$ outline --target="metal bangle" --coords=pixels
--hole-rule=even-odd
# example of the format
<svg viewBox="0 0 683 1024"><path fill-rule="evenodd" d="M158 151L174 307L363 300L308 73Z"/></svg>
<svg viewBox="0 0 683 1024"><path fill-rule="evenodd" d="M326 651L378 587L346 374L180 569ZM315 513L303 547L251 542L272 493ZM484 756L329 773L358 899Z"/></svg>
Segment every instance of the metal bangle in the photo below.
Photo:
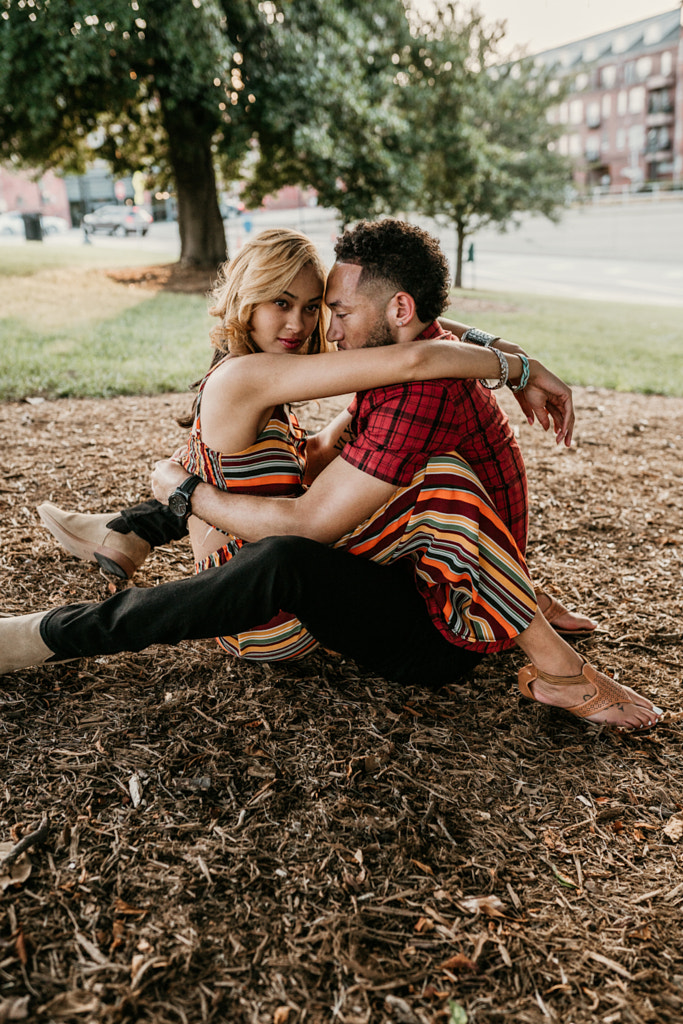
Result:
<svg viewBox="0 0 683 1024"><path fill-rule="evenodd" d="M497 356L500 366L500 373L498 381L491 386L486 379L480 379L480 383L489 390L496 390L502 388L507 382L509 375L509 365L507 360L503 353L496 348L491 346L489 350Z"/></svg>
<svg viewBox="0 0 683 1024"><path fill-rule="evenodd" d="M529 360L527 356L521 353L516 353L522 364L522 372L520 382L516 385L508 384L508 386L513 393L517 393L523 390L527 385L529 381L530 371Z"/></svg>
<svg viewBox="0 0 683 1024"><path fill-rule="evenodd" d="M461 340L483 347L490 347L496 341L500 340L500 336L495 336L486 332L482 331L475 327L470 327L462 335Z"/></svg>

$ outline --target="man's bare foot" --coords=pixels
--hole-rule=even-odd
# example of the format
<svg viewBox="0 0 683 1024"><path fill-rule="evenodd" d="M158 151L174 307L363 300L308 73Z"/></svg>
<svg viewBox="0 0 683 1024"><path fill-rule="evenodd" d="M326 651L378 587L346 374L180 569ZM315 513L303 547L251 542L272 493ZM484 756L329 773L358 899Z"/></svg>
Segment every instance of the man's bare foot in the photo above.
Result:
<svg viewBox="0 0 683 1024"><path fill-rule="evenodd" d="M646 698L636 693L632 688L622 685L584 661L580 674L561 677L541 672L532 664L519 671L518 684L523 695L538 702L565 709L571 713L586 720L624 731L652 728L664 712Z"/></svg>
<svg viewBox="0 0 683 1024"><path fill-rule="evenodd" d="M539 609L547 620L557 632L569 636L574 635L583 636L588 635L596 629L597 623L586 616L571 611L558 600L542 590L536 590L536 596Z"/></svg>

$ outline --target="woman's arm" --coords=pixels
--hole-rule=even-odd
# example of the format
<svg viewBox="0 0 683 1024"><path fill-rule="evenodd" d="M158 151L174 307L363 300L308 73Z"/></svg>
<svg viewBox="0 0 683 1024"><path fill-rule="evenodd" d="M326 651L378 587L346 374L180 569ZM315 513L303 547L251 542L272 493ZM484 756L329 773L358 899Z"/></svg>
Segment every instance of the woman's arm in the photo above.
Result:
<svg viewBox="0 0 683 1024"><path fill-rule="evenodd" d="M498 378L500 365L496 355L488 349L456 341L435 339L405 342L384 346L304 356L275 355L258 353L228 361L213 373L205 389L205 395L220 388L234 400L264 409L284 403L331 397L393 384L442 378ZM523 363L514 353L509 360L510 381L520 380Z"/></svg>

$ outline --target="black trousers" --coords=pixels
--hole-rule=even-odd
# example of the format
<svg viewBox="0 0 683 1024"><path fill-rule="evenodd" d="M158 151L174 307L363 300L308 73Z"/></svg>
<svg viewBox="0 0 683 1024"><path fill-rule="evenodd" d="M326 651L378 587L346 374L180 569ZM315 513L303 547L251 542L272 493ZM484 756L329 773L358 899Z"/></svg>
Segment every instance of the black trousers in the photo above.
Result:
<svg viewBox="0 0 683 1024"><path fill-rule="evenodd" d="M353 659L368 670L402 683L440 686L466 675L482 658L448 643L434 627L415 585L411 566L405 561L386 567L308 539L296 537L273 537L245 545L230 562L188 578L148 588L129 588L102 602L69 605L50 611L40 623L43 640L59 659L141 650L154 643L174 644L181 640L233 635L266 622L281 609L296 615L322 645Z"/></svg>

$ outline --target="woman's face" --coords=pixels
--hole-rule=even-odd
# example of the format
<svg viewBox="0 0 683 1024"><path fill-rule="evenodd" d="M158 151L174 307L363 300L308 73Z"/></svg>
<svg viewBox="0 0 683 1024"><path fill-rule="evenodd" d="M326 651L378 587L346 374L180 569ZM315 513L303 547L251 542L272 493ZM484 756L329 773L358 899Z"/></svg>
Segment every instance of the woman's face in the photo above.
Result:
<svg viewBox="0 0 683 1024"><path fill-rule="evenodd" d="M303 268L286 289L277 298L258 304L252 314L250 330L251 339L260 351L272 354L279 353L298 353L302 351L317 326L325 285L311 265Z"/></svg>

